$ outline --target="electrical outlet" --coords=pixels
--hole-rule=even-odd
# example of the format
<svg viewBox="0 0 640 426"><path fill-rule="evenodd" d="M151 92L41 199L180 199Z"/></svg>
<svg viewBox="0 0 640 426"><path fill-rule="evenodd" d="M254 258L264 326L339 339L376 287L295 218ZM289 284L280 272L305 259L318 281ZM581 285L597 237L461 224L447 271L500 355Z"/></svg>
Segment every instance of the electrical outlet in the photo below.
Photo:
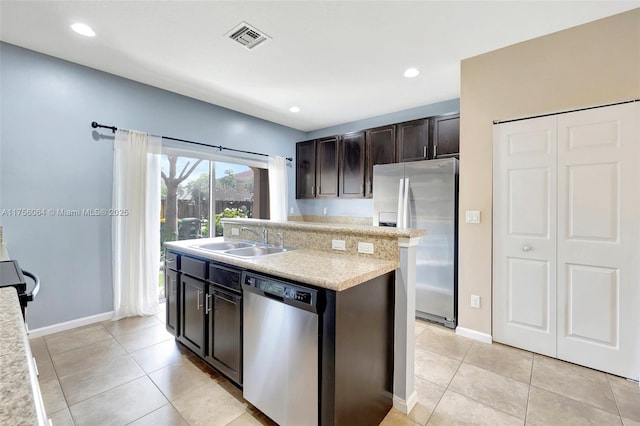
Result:
<svg viewBox="0 0 640 426"><path fill-rule="evenodd" d="M372 254L374 253L374 247L373 243L359 242L358 243L358 251L359 253Z"/></svg>
<svg viewBox="0 0 640 426"><path fill-rule="evenodd" d="M293 215L294 213L294 209L292 206L289 211L289 214Z"/></svg>
<svg viewBox="0 0 640 426"><path fill-rule="evenodd" d="M324 215L328 215L328 208L324 207L326 208L323 208L323 213Z"/></svg>
<svg viewBox="0 0 640 426"><path fill-rule="evenodd" d="M480 308L480 296L476 295L471 295L471 307L476 308Z"/></svg>
<svg viewBox="0 0 640 426"><path fill-rule="evenodd" d="M231 232L232 236L238 236L239 234L239 228L235 228L235 227L231 229Z"/></svg>
<svg viewBox="0 0 640 426"><path fill-rule="evenodd" d="M334 250L338 250L345 251L346 247L345 242L344 240L334 240L336 239L332 240L332 244L331 248Z"/></svg>

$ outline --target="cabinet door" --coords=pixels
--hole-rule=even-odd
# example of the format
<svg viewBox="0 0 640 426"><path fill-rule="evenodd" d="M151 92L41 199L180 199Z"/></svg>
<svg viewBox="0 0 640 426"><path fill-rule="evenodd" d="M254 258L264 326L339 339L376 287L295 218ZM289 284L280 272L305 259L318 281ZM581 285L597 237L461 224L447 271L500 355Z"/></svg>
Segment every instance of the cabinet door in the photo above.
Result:
<svg viewBox="0 0 640 426"><path fill-rule="evenodd" d="M178 322L178 278L179 274L177 271L165 268L165 273L166 315L166 328L168 332L177 337L179 333Z"/></svg>
<svg viewBox="0 0 640 426"><path fill-rule="evenodd" d="M338 194L338 137L336 136L317 140L317 187L316 191L317 197L336 197Z"/></svg>
<svg viewBox="0 0 640 426"><path fill-rule="evenodd" d="M242 300L241 296L214 286L210 284L207 304L208 306L209 340L206 360L235 382L241 385L242 349Z"/></svg>
<svg viewBox="0 0 640 426"><path fill-rule="evenodd" d="M421 119L413 121L399 124L397 130L398 160L401 162L406 161L423 160L427 159L430 153L428 152L429 130L429 119Z"/></svg>
<svg viewBox="0 0 640 426"><path fill-rule="evenodd" d="M446 115L433 118L433 153L432 158L436 158L459 157L459 114L453 115Z"/></svg>
<svg viewBox="0 0 640 426"><path fill-rule="evenodd" d="M316 174L316 142L312 140L313 141L300 142L296 144L296 198L315 198Z"/></svg>
<svg viewBox="0 0 640 426"><path fill-rule="evenodd" d="M342 160L340 168L340 189L339 196L349 198L364 197L365 156L365 137L364 132L358 132L344 135L341 142L341 156Z"/></svg>
<svg viewBox="0 0 640 426"><path fill-rule="evenodd" d="M178 340L200 356L204 356L204 345L205 311L204 307L205 297L205 282L181 274L180 279L181 294L180 313L180 318L181 334Z"/></svg>
<svg viewBox="0 0 640 426"><path fill-rule="evenodd" d="M367 130L365 138L366 148L366 197L371 197L373 194L373 166L377 164L387 164L396 162L396 127L393 125Z"/></svg>

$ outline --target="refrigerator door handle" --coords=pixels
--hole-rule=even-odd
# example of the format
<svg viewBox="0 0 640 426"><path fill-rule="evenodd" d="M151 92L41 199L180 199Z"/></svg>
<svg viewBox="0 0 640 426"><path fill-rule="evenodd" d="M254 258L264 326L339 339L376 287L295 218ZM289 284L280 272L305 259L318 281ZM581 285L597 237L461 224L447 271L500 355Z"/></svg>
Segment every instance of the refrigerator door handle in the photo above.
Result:
<svg viewBox="0 0 640 426"><path fill-rule="evenodd" d="M403 228L407 228L409 223L408 221L409 219L409 210L408 206L409 196L409 178L405 179L404 187L404 191L403 204L404 202L403 211Z"/></svg>
<svg viewBox="0 0 640 426"><path fill-rule="evenodd" d="M399 179L398 194L397 216L396 225L396 226L400 228L404 227L403 226L403 222L402 222L404 215L403 208L404 204L403 201L404 179Z"/></svg>

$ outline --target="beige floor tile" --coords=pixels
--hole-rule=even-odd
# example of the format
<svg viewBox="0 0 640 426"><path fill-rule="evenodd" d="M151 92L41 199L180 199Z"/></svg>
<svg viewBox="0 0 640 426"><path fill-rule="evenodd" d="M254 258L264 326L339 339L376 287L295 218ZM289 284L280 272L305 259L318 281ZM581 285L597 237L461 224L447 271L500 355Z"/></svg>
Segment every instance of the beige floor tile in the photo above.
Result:
<svg viewBox="0 0 640 426"><path fill-rule="evenodd" d="M622 420L624 426L640 426L640 422L637 422L633 420L629 419L623 417Z"/></svg>
<svg viewBox="0 0 640 426"><path fill-rule="evenodd" d="M133 422L128 425L130 426L189 426L189 424L171 404L166 404L158 409Z"/></svg>
<svg viewBox="0 0 640 426"><path fill-rule="evenodd" d="M29 339L30 348L33 356L37 358L44 355L48 356L49 354L48 349L45 342L44 337L39 337L37 338Z"/></svg>
<svg viewBox="0 0 640 426"><path fill-rule="evenodd" d="M621 416L628 419L636 422L640 422L640 388L637 383L619 377L608 375L608 378L612 388Z"/></svg>
<svg viewBox="0 0 640 426"><path fill-rule="evenodd" d="M446 389L442 387L415 376L415 389L417 393L418 401L415 409L407 415L413 420L421 424L425 424L429 419L440 400Z"/></svg>
<svg viewBox="0 0 640 426"><path fill-rule="evenodd" d="M449 390L447 390L432 415L427 425L486 425L490 426L507 425L523 425L523 421L490 407Z"/></svg>
<svg viewBox="0 0 640 426"><path fill-rule="evenodd" d="M131 353L132 358L142 367L145 372L149 373L170 365L182 362L187 361L187 349L182 347L173 339L172 339L148 347L135 352Z"/></svg>
<svg viewBox="0 0 640 426"><path fill-rule="evenodd" d="M101 324L93 324L91 325L46 336L45 339L49 352L52 355L82 347L107 339L111 338L111 336Z"/></svg>
<svg viewBox="0 0 640 426"><path fill-rule="evenodd" d="M533 353L497 343L489 344L475 341L464 360L465 362L485 369L526 383L530 383L531 373L533 361Z"/></svg>
<svg viewBox="0 0 640 426"><path fill-rule="evenodd" d="M72 417L68 408L64 409L52 414L47 413L50 419L53 426L74 426L74 423Z"/></svg>
<svg viewBox="0 0 640 426"><path fill-rule="evenodd" d="M112 425L117 426L125 425L150 413L167 404L167 400L147 377L143 377L126 383L74 405L71 405L70 410L76 426L108 426Z"/></svg>
<svg viewBox="0 0 640 426"><path fill-rule="evenodd" d="M89 345L52 355L52 359L57 373L60 378L77 373L83 370L99 367L103 363L112 359L126 355L126 352L113 337Z"/></svg>
<svg viewBox="0 0 640 426"><path fill-rule="evenodd" d="M131 381L144 375L143 371L130 356L127 355L109 360L94 368L80 371L60 378L60 383L69 405L73 405L118 386Z"/></svg>
<svg viewBox="0 0 640 426"><path fill-rule="evenodd" d="M189 392L195 387L199 387L213 381L210 375L190 363L184 363L174 364L160 369L154 372L149 374L149 376L167 398L172 402Z"/></svg>
<svg viewBox="0 0 640 426"><path fill-rule="evenodd" d="M115 336L117 340L124 348L127 352L131 353L164 341L174 339L174 337L166 331L164 324L158 323L154 325Z"/></svg>
<svg viewBox="0 0 640 426"><path fill-rule="evenodd" d="M506 413L514 417L524 420L526 414L529 385L518 381L463 362L448 388L453 391Z"/></svg>
<svg viewBox="0 0 640 426"><path fill-rule="evenodd" d="M57 375L52 361L48 353L49 352L41 352L37 355L33 354L34 358L35 358L38 372L38 377L39 381L45 381L51 379L57 379Z"/></svg>
<svg viewBox="0 0 640 426"><path fill-rule="evenodd" d="M243 402L239 401L227 392L215 381L209 380L208 382L185 393L180 397L173 401L173 405L188 422L193 426L222 426L226 425L244 413L246 408Z"/></svg>
<svg viewBox="0 0 640 426"><path fill-rule="evenodd" d="M67 408L67 403L59 382L56 377L43 381L39 381L39 384L46 412L49 413L54 413Z"/></svg>
<svg viewBox="0 0 640 426"><path fill-rule="evenodd" d="M415 327L414 332L415 330L415 336L417 336L423 332L426 328L427 326L425 322L416 319L415 323Z"/></svg>
<svg viewBox="0 0 640 426"><path fill-rule="evenodd" d="M421 378L438 385L446 388L455 374L461 362L460 360L455 359L436 353L416 347L415 352L415 374Z"/></svg>
<svg viewBox="0 0 640 426"><path fill-rule="evenodd" d="M380 424L380 426L415 426L419 424L415 422L403 413L397 410L392 408Z"/></svg>
<svg viewBox="0 0 640 426"><path fill-rule="evenodd" d="M415 344L416 348L425 349L454 359L462 360L465 356L473 344L473 340L468 338L456 335L454 331L444 327L428 324L418 337L417 335Z"/></svg>
<svg viewBox="0 0 640 426"><path fill-rule="evenodd" d="M272 425L276 425L275 423L270 421L266 416L257 416L249 411L245 411L245 412L228 424L228 426L251 426Z"/></svg>
<svg viewBox="0 0 640 426"><path fill-rule="evenodd" d="M618 415L618 409L610 386L605 373L536 354L534 358L531 385L580 401L605 410Z"/></svg>
<svg viewBox="0 0 640 426"><path fill-rule="evenodd" d="M117 321L105 321L101 323L112 335L116 336L133 331L157 325L161 322L153 315L151 316L139 316L123 318Z"/></svg>
<svg viewBox="0 0 640 426"><path fill-rule="evenodd" d="M536 386L530 386L529 399L527 415L527 422L537 426L554 425L602 425L613 426L622 424L619 416L589 405L564 396L535 387Z"/></svg>

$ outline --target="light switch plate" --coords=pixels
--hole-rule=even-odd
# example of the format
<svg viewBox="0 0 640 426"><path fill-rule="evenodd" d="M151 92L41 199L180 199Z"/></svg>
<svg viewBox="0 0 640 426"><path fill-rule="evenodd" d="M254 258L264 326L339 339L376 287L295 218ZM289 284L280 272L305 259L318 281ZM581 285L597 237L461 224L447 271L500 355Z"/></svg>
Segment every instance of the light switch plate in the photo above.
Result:
<svg viewBox="0 0 640 426"><path fill-rule="evenodd" d="M465 220L466 223L475 224L479 224L480 222L480 211L466 211Z"/></svg>
<svg viewBox="0 0 640 426"><path fill-rule="evenodd" d="M239 234L239 228L235 228L235 227L231 229L231 232L232 236L238 236Z"/></svg>
<svg viewBox="0 0 640 426"><path fill-rule="evenodd" d="M472 308L480 308L480 296L476 295L471 295L471 299L470 304Z"/></svg>
<svg viewBox="0 0 640 426"><path fill-rule="evenodd" d="M374 253L374 247L373 243L359 242L358 243L358 251L359 253L372 254Z"/></svg>
<svg viewBox="0 0 640 426"><path fill-rule="evenodd" d="M339 250L344 251L346 248L345 241L343 240L334 240L336 239L332 240L332 249L335 250Z"/></svg>

